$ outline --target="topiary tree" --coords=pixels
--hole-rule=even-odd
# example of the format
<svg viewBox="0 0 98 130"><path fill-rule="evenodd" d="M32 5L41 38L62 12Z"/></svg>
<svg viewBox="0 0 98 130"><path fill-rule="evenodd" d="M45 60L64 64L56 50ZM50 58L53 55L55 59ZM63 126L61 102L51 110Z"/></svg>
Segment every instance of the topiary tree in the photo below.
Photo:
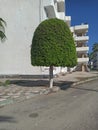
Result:
<svg viewBox="0 0 98 130"><path fill-rule="evenodd" d="M6 25L6 23L1 17L0 19L0 40L2 41L6 38L5 34L5 30L4 25Z"/></svg>
<svg viewBox="0 0 98 130"><path fill-rule="evenodd" d="M34 34L31 47L31 64L34 66L49 66L49 70L50 84L50 88L54 87L53 86L53 66L57 66L56 67L60 66L65 67L65 66L70 67L74 67L77 63L76 48L75 46L73 37L71 32L67 24L62 20L55 18L50 19L46 20L39 24L39 25L36 29L34 33Z"/></svg>

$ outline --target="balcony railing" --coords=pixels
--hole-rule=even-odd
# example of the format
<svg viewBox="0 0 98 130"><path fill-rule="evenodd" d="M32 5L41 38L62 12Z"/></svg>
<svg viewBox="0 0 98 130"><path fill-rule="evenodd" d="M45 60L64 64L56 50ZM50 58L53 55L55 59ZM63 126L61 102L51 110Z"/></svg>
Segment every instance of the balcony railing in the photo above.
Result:
<svg viewBox="0 0 98 130"><path fill-rule="evenodd" d="M76 51L79 52L85 52L89 51L89 47L76 47Z"/></svg>
<svg viewBox="0 0 98 130"><path fill-rule="evenodd" d="M74 27L70 27L71 32L73 33L74 31ZM70 19L70 21L71 21L71 20Z"/></svg>
<svg viewBox="0 0 98 130"><path fill-rule="evenodd" d="M75 36L74 38L76 42L85 42L89 40L89 36Z"/></svg>
<svg viewBox="0 0 98 130"><path fill-rule="evenodd" d="M75 31L84 30L88 30L89 27L88 24L83 24L75 26L74 25L74 29Z"/></svg>
<svg viewBox="0 0 98 130"><path fill-rule="evenodd" d="M71 16L65 16L65 18L64 18L67 24L70 26L71 22ZM71 28L70 29L71 31Z"/></svg>
<svg viewBox="0 0 98 130"><path fill-rule="evenodd" d="M78 63L87 63L89 60L89 58L87 57L85 58L78 58Z"/></svg>
<svg viewBox="0 0 98 130"><path fill-rule="evenodd" d="M88 33L88 28L89 28L88 24L80 24L82 25L78 25L70 27L71 32L80 33L84 33L84 35L87 31Z"/></svg>
<svg viewBox="0 0 98 130"><path fill-rule="evenodd" d="M57 12L57 14L58 18L64 20L65 18L65 13L63 12Z"/></svg>

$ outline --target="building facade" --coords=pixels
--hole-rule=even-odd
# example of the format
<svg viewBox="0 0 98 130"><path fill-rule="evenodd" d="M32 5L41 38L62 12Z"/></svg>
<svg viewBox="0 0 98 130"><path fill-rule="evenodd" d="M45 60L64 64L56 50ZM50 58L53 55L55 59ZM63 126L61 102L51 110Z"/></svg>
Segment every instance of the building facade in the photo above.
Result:
<svg viewBox="0 0 98 130"><path fill-rule="evenodd" d="M73 27L71 27L71 31L72 31L76 46L77 55L78 59L76 60L78 60L78 64L75 69L77 71L89 71L88 66L88 62L89 60L88 55L89 47L87 45L88 39L89 41L89 36L86 35L88 31L89 26L87 25L89 24L80 24L82 25L77 25Z"/></svg>
<svg viewBox="0 0 98 130"><path fill-rule="evenodd" d="M30 52L32 42L33 34L37 26L44 20L50 18L58 18L63 20L67 22L70 27L71 17L69 16L65 16L65 1L63 0L27 0L0 0L0 17L4 19L7 22L6 33L7 38L4 44L0 43L0 75L39 75L48 74L48 67L34 67L31 65ZM78 56L79 54L80 59L78 59L78 63L80 63L82 58L82 60L86 61L82 63L86 63L88 59L87 58L86 56L85 56L88 49L85 45L85 42L88 40L85 40L86 36L84 36L84 42L83 40L83 36L87 30L88 29L87 25L83 26L83 24L80 28L80 29L76 29L80 27L79 26L71 27L71 29L75 37L76 36L80 35L79 31L82 35L79 42L79 36L77 40L76 39L77 46L78 48L79 47L81 43L81 48L80 50L77 48ZM54 74L61 72L66 72L68 68L54 67ZM83 27L86 27L86 29L82 29ZM82 30L84 31L82 33L81 30Z"/></svg>
<svg viewBox="0 0 98 130"><path fill-rule="evenodd" d="M48 68L46 67L34 67L31 65L30 52L33 35L34 32L36 28L39 24L42 21L49 18L53 18L58 17L56 18L64 19L65 17L64 10L65 10L64 6L65 8L64 0L27 0L29 1L25 0L0 0L0 17L4 19L7 22L6 33L7 38L4 44L0 43L0 75L21 75L19 74L26 75L36 75L47 74L48 72ZM61 71L61 69L59 66L58 68L54 68L54 73L57 73Z"/></svg>

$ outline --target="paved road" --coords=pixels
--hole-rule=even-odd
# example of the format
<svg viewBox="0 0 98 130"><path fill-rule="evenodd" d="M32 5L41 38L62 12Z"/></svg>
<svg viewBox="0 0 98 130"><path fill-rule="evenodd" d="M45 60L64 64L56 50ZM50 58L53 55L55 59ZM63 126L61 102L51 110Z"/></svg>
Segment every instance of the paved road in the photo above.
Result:
<svg viewBox="0 0 98 130"><path fill-rule="evenodd" d="M84 84L80 85L76 87L71 88L47 95L42 95L29 100L23 101L25 102L16 103L12 105L8 105L2 108L0 108L0 130L98 130L98 82L97 80Z"/></svg>

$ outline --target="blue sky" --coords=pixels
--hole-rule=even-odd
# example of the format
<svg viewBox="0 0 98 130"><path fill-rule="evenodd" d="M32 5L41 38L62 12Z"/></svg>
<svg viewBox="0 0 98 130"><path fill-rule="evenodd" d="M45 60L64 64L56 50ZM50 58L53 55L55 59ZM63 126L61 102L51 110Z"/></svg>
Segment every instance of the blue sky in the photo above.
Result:
<svg viewBox="0 0 98 130"><path fill-rule="evenodd" d="M66 4L65 7L66 5L66 14L67 16L71 16L72 22L71 20L71 25L78 25L82 23L88 23L89 25L89 29L87 35L89 36L89 40L88 43L87 43L90 48L88 49L90 49L89 52L93 51L92 50L92 45L96 42L98 42L98 0L65 0Z"/></svg>

